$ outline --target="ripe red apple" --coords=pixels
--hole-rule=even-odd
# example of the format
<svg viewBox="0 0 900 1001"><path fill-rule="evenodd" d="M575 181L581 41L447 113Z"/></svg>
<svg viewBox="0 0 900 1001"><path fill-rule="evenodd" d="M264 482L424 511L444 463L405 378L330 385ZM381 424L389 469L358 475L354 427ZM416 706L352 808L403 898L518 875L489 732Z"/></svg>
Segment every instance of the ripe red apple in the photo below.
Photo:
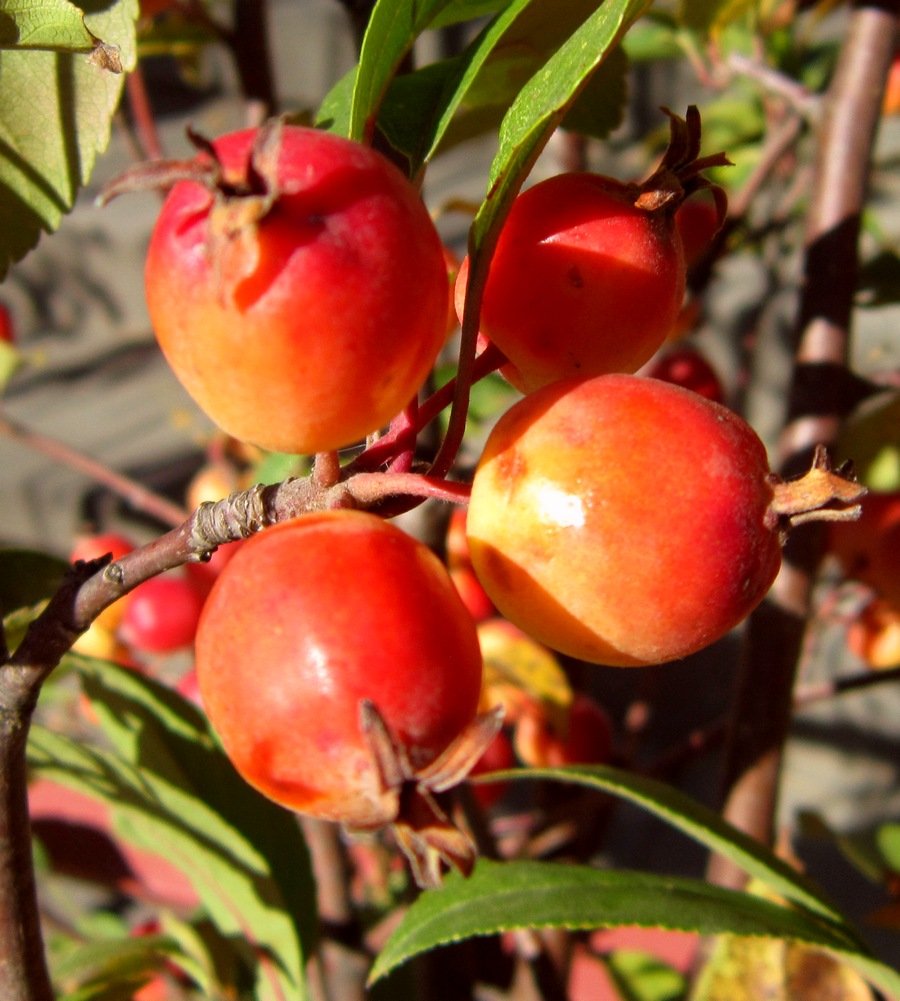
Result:
<svg viewBox="0 0 900 1001"><path fill-rule="evenodd" d="M634 188L595 174L562 174L538 183L518 196L503 226L490 267L481 308L480 331L506 355L512 366L504 372L514 385L527 392L565 377L635 370L649 359L674 326L685 292L685 266L682 247L673 222L673 210L640 208ZM457 312L462 315L468 276L468 257L462 264L456 286Z"/></svg>
<svg viewBox="0 0 900 1001"><path fill-rule="evenodd" d="M708 192L701 192L684 201L677 209L675 215L675 224L682 241L686 266L690 268L699 261L708 249L721 226L722 220L717 206Z"/></svg>

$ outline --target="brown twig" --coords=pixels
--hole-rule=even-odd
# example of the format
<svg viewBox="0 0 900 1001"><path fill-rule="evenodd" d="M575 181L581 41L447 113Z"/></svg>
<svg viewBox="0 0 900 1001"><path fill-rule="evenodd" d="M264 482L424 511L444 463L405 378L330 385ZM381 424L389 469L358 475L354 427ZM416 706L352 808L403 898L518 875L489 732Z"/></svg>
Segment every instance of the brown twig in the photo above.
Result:
<svg viewBox="0 0 900 1001"><path fill-rule="evenodd" d="M893 53L898 16L895 8L866 2L854 4L835 74L827 92L821 120L813 196L807 221L804 280L797 329L796 365L789 401L789 420L780 442L781 470L787 475L806 465L814 443L832 444L841 418L853 403L844 390L856 270L857 240L882 92ZM812 585L822 549L821 533L813 526L805 526L792 534L785 549L783 568L768 598L749 619L725 759L725 818L759 840L771 844L783 749L790 721L796 669L810 609ZM723 886L742 887L746 876L721 856L712 858L709 879Z"/></svg>

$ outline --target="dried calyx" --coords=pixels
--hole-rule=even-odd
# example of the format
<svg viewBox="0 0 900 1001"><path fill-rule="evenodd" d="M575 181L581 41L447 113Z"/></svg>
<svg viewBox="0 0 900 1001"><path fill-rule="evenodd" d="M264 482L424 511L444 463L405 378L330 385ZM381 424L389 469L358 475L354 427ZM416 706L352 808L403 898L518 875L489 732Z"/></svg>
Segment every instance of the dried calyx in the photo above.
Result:
<svg viewBox="0 0 900 1001"><path fill-rule="evenodd" d="M664 107L663 111L670 119L670 134L667 149L659 165L646 180L633 186L635 207L651 212L664 211L673 213L686 198L702 189L710 190L715 202L719 225L724 221L727 208L727 198L723 189L703 176L703 171L711 167L732 165L725 152L700 157L701 121L698 107L690 105L684 119Z"/></svg>
<svg viewBox="0 0 900 1001"><path fill-rule="evenodd" d="M270 210L280 193L277 181L277 166L284 119L272 118L259 129L246 163L240 172L226 172L213 143L189 127L186 131L188 138L201 155L190 159L149 161L134 165L107 184L97 198L98 205L104 205L119 195L152 190L167 190L180 181L190 181L201 185L209 190L218 204L227 210L218 224L224 232L232 231L245 225L259 220Z"/></svg>
<svg viewBox="0 0 900 1001"><path fill-rule="evenodd" d="M867 492L866 488L855 480L851 463L845 463L835 469L825 447L819 444L815 450L810 470L795 479L785 480L772 473L773 499L769 507L769 514L784 539L793 527L816 521L825 522L848 521L858 520L861 513L861 501Z"/></svg>
<svg viewBox="0 0 900 1001"><path fill-rule="evenodd" d="M476 850L469 836L454 823L439 801L440 796L464 780L499 731L503 717L502 706L478 715L438 758L422 769L415 770L403 745L396 739L373 702L364 699L360 705L360 726L368 741L383 790L393 797L396 813L390 825L399 846L407 857L416 883L422 888L435 887L441 884L443 866L452 866L468 876L475 862Z"/></svg>

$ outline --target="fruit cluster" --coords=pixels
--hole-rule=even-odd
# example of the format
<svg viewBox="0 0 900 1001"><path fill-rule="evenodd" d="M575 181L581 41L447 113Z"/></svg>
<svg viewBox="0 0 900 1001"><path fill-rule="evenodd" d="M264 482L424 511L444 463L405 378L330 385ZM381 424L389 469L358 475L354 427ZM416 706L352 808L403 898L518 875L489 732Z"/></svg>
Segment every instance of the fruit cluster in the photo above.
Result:
<svg viewBox="0 0 900 1001"><path fill-rule="evenodd" d="M658 168L639 184L578 172L535 183L513 202L483 280L467 257L455 278L455 304L467 339L476 308L482 352L524 396L495 424L474 475L467 520L455 514L448 534L448 571L426 547L374 513L343 509L308 512L244 540L201 601L173 596L187 582L161 578L153 584L186 618L171 629L195 642L200 699L234 764L251 785L294 810L363 828L392 825L422 884L438 880L442 862L468 869L475 850L450 817L442 795L485 762L542 765L609 760L613 728L600 705L561 684L555 696L521 676L521 664L539 663L538 679L565 677L550 649L592 663L632 667L679 659L721 638L760 602L776 575L786 529L818 509L853 505L860 491L819 461L799 487L771 476L763 443L743 420L720 404L722 386L703 359L680 346L638 375L683 323L688 269L702 258L725 216L724 196L702 173L727 161L723 154L700 157L699 115L692 108L685 120L670 114L671 140ZM341 470L334 454L315 474L335 482L384 463L389 473L413 471L418 393L454 325L447 277L456 271L415 188L374 150L329 134L276 122L209 141L193 136L200 154L186 164L153 164L125 178L113 192L175 179L153 234L146 263L147 300L159 344L179 380L220 428L255 447L292 453L332 453L394 425L380 442ZM149 584L131 597L118 630L132 645L150 647Z"/></svg>

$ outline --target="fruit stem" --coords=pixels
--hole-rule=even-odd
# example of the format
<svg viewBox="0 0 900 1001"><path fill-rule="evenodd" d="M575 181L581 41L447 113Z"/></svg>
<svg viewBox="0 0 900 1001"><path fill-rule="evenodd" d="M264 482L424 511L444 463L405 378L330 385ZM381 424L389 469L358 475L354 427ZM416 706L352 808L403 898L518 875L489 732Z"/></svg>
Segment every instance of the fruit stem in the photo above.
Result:
<svg viewBox="0 0 900 1001"><path fill-rule="evenodd" d="M377 468L408 447L418 433L437 417L439 413L452 403L455 393L457 378L453 377L419 405L414 423L410 423L406 418L406 412L392 424L386 433L363 452L347 467L348 472L360 472ZM492 343L476 357L472 372L472 384L499 368L506 362L506 358Z"/></svg>
<svg viewBox="0 0 900 1001"><path fill-rule="evenodd" d="M784 537L790 530L800 525L817 521L856 521L861 515L861 500L867 493L867 489L854 479L851 464L845 464L835 470L825 446L816 445L810 469L798 478L785 481L773 473L773 499L769 507L769 515L776 520Z"/></svg>

